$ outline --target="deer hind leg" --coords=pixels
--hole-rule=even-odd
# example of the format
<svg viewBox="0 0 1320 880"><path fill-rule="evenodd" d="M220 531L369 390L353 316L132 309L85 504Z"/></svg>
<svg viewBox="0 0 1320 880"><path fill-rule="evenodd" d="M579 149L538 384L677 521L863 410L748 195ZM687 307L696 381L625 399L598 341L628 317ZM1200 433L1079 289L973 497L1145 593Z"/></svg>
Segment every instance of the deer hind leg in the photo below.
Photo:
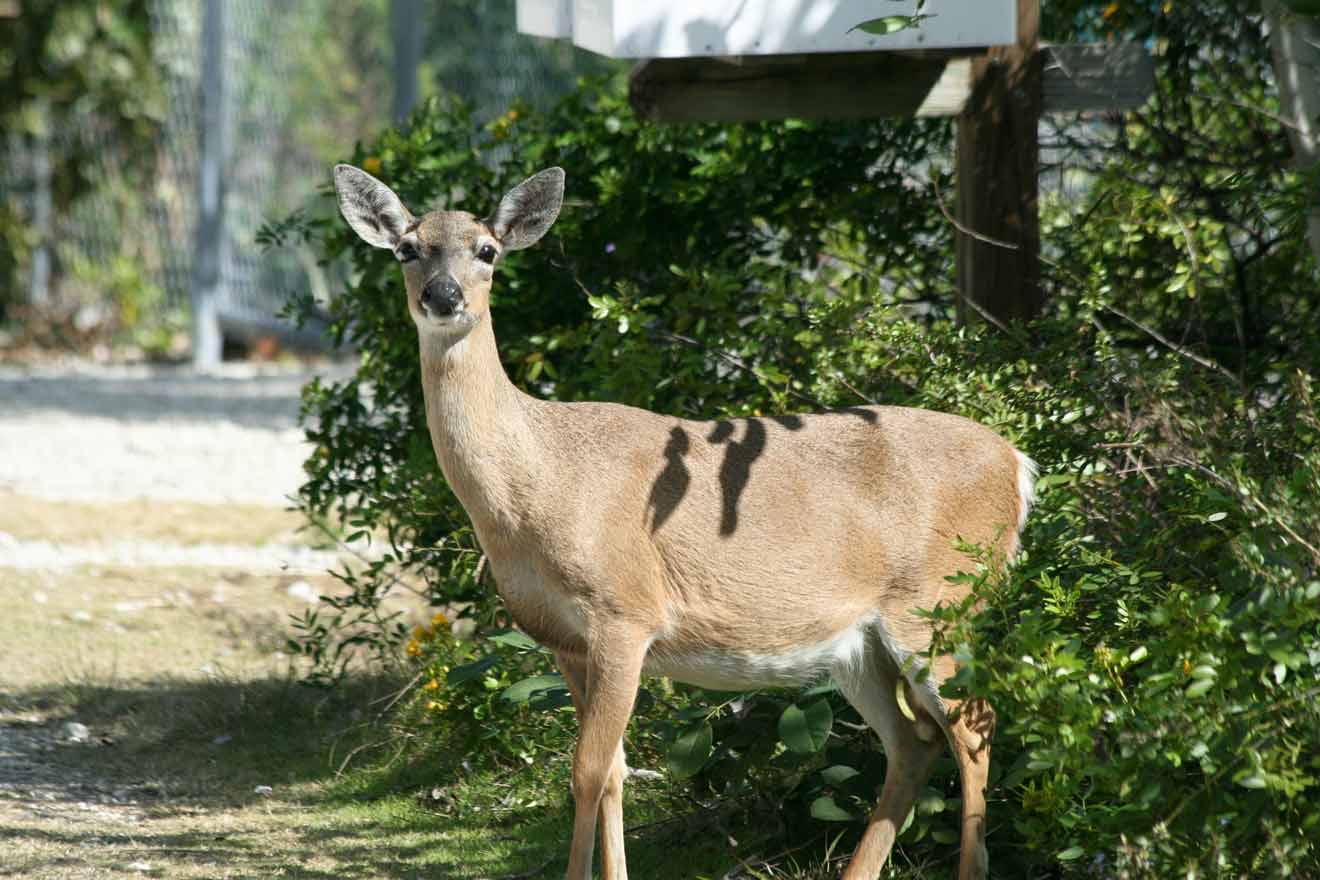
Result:
<svg viewBox="0 0 1320 880"><path fill-rule="evenodd" d="M995 714L988 702L980 697L961 702L949 701L948 706L946 733L959 769L963 799L959 880L984 880L988 872L988 856L985 846L986 803L985 798L991 747L995 726Z"/></svg>
<svg viewBox="0 0 1320 880"><path fill-rule="evenodd" d="M602 796L597 818L601 845L602 880L628 880L625 858L622 802L623 782L627 772L625 753L620 741ZM585 716L586 709L586 688L587 674L584 662L570 655L557 653L556 662L563 674L579 719Z"/></svg>
<svg viewBox="0 0 1320 880"><path fill-rule="evenodd" d="M876 880L888 859L894 842L930 772L932 763L942 750L938 726L909 694L907 702L918 717L915 723L900 712L895 691L899 685L908 686L878 635L869 638L864 654L857 664L834 670L835 679L846 698L880 737L888 761L880 799L869 820L867 828L843 876L843 880Z"/></svg>
<svg viewBox="0 0 1320 880"><path fill-rule="evenodd" d="M591 880L597 817L602 819L604 846L602 876L611 880L625 878L622 824L622 738L635 701L648 640L632 630L603 628L591 638L592 652L585 662L586 684L583 694L579 737L574 756L572 781L575 813L572 841L566 880Z"/></svg>

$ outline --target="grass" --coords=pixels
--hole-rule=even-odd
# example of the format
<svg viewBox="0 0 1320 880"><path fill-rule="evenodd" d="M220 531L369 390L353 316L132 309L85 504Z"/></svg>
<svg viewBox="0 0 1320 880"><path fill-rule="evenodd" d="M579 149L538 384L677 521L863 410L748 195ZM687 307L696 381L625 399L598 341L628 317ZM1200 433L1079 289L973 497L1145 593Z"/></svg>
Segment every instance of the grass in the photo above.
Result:
<svg viewBox="0 0 1320 880"><path fill-rule="evenodd" d="M385 709L406 678L404 671L357 672L331 691L298 684L299 660L287 652L288 616L308 606L288 593L289 576L201 570L86 568L51 572L0 569L0 784L0 877L63 878L551 878L563 874L572 821L568 744L530 763L491 760L458 736L424 737L394 724ZM773 804L753 814L697 809L684 788L665 781L629 783L625 810L631 875L642 879L837 877L839 862L826 863L821 833L802 850L786 852L795 836ZM187 523L201 512L182 509L138 519L93 505L68 505L11 498L0 504L0 531L49 540L161 539L248 543L276 533L281 511L210 510L205 523ZM70 720L86 725L91 735L85 743L67 742L60 734ZM835 853L848 853L855 828L849 826ZM319 591L335 590L332 578L311 578ZM890 876L914 877L923 872L900 868ZM952 875L951 866L941 865L932 874ZM473 725L509 723L496 717Z"/></svg>
<svg viewBox="0 0 1320 880"><path fill-rule="evenodd" d="M100 790L128 790L138 802L136 819L110 813L89 823L76 811L56 811L32 818L0 810L0 846L11 856L0 873L33 878L122 876L124 865L146 865L148 876L460 878L557 876L563 869L573 810L567 794L568 757L535 768L466 770L463 755L417 750L396 762L366 761L337 777L340 756L383 735L360 710L388 694L397 680L357 679L330 693L310 690L286 678L156 678L138 684L80 681L23 691L8 697L25 711L78 719L93 731L92 745L58 747L52 762L75 778L94 777ZM720 837L681 821L666 822L667 795L635 786L627 809L630 825L651 826L629 840L630 866L637 877L719 876L735 863ZM257 786L270 786L270 794L257 794ZM68 859L78 852L76 873Z"/></svg>
<svg viewBox="0 0 1320 880"><path fill-rule="evenodd" d="M109 542L133 538L190 545L209 543L228 543L252 545L309 543L317 537L313 531L303 529L304 521L296 511L255 505L211 505L178 501L136 500L100 503L44 500L0 490L0 531L20 539L72 543Z"/></svg>

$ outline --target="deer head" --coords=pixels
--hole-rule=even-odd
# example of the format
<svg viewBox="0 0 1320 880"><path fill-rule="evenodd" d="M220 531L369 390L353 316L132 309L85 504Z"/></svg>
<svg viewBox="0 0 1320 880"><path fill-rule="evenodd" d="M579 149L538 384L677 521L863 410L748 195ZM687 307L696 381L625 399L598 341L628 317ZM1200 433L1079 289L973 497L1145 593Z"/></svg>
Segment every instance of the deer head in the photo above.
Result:
<svg viewBox="0 0 1320 880"><path fill-rule="evenodd" d="M402 266L410 314L422 334L439 334L455 341L465 336L487 316L494 267L504 252L529 247L539 240L554 222L562 205L565 174L558 166L541 171L508 192L491 215L483 220L465 211L435 211L416 218L389 187L359 168L342 164L335 167L334 176L340 212L360 237L374 247L392 250Z"/></svg>

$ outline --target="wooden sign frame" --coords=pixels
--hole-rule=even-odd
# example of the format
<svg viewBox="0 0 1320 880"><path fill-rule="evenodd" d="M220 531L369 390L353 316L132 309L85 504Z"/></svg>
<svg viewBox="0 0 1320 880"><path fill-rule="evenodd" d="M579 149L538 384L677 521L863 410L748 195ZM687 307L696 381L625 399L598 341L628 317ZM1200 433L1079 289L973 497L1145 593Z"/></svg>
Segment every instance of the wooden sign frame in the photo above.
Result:
<svg viewBox="0 0 1320 880"><path fill-rule="evenodd" d="M1014 5L1016 38L986 49L962 47L908 51L812 51L727 54L729 41L688 42L686 51L697 57L652 57L635 66L630 79L630 100L640 116L658 122L740 122L783 118L850 119L890 116L956 116L957 198L956 217L958 308L962 320L984 319L1002 326L1037 315L1043 304L1039 268L1040 239L1038 213L1039 123L1042 113L1132 109L1141 105L1153 89L1154 69L1149 52L1134 43L1043 47L1039 44L1040 0L992 0ZM520 23L524 4L556 5L554 27L571 29L575 43L608 53L618 51L617 41L581 34L583 23L626 0L519 0ZM671 0L662 10L626 3L636 15L658 19L672 12L680 21L708 5L691 0ZM923 11L932 12L944 0L929 0ZM921 46L919 28L905 37Z"/></svg>

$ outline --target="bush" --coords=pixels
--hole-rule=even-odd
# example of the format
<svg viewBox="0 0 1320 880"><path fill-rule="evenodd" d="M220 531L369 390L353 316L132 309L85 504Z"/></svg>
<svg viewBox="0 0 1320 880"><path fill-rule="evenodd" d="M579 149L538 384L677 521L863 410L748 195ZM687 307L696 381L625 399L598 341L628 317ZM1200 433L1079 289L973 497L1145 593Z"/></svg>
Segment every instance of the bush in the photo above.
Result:
<svg viewBox="0 0 1320 880"><path fill-rule="evenodd" d="M695 417L784 412L876 400L962 413L998 429L1039 461L1044 474L1022 557L1006 576L980 575L969 547L974 596L965 607L934 609L940 647L964 661L951 690L985 694L1001 713L991 787L990 859L1005 876L1316 876L1320 783L1320 451L1313 368L1320 358L1315 322L1267 322L1262 315L1313 315L1305 252L1290 239L1248 235L1250 224L1280 223L1297 177L1264 161L1215 184L1245 203L1234 215L1207 218L1206 181L1166 161L1166 189L1147 184L1157 125L1128 127L1124 144L1097 159L1088 191L1073 202L1047 202L1044 221L1052 310L1027 331L953 325L949 231L931 189L904 170L948 149L948 127L930 122L653 127L632 116L616 83L590 83L543 116L520 108L480 129L461 105L432 104L403 132L388 132L351 158L389 182L412 207L488 209L509 186L550 163L569 169L568 206L544 242L507 260L492 305L507 371L530 392L553 399L609 399ZM300 500L314 517L337 512L353 531L387 535L385 558L362 571L342 573L349 594L303 621L300 645L328 683L363 645L388 659L411 635L380 603L396 578L421 581L433 605L463 609L494 642L455 643L442 631L413 634L422 687L410 715L423 728L442 713L447 736L483 735L496 762L566 748L565 698L539 652L511 637L462 511L439 477L424 424L415 340L390 255L364 248L330 212L268 230L270 239L302 233L330 260L349 250L360 280L333 302L332 330L364 354L354 378L305 390L307 434L317 445ZM643 697L632 746L664 755L673 776L729 798L753 798L857 832L884 766L876 740L827 683L804 694L717 695L663 683ZM956 841L957 789L946 761L922 797L899 843L920 859L945 855ZM1250 277L1254 336L1232 333L1242 272ZM1226 151L1242 133L1228 125L1200 134ZM489 165L482 157L497 143L509 158ZM463 727L463 719L495 717L500 723Z"/></svg>

